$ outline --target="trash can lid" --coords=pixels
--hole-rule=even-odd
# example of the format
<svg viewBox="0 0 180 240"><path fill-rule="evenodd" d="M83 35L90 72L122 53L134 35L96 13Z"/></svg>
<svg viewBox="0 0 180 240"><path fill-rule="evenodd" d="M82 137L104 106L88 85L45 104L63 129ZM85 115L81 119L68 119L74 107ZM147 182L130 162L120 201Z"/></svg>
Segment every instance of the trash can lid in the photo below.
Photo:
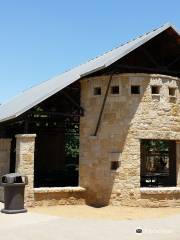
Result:
<svg viewBox="0 0 180 240"><path fill-rule="evenodd" d="M18 173L11 173L3 175L3 177L11 178L20 177L24 176Z"/></svg>
<svg viewBox="0 0 180 240"><path fill-rule="evenodd" d="M18 173L9 173L11 174L6 174L2 176L2 183L22 183L23 182L22 179L23 175L22 175Z"/></svg>

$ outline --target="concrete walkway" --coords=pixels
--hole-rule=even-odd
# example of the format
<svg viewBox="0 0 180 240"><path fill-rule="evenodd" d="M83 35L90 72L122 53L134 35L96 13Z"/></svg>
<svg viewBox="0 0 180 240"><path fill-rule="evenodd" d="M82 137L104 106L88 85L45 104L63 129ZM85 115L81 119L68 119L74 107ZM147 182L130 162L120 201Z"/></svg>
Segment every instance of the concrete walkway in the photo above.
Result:
<svg viewBox="0 0 180 240"><path fill-rule="evenodd" d="M3 240L72 240L119 240L119 239L126 240L142 239L150 240L167 240L180 240L180 215L173 215L169 217L156 219L136 220L115 221L111 220L102 220L76 219L58 217L41 214L31 213L27 213L11 215L8 215L0 213L0 239ZM143 232L141 233L136 233L136 228L141 228Z"/></svg>

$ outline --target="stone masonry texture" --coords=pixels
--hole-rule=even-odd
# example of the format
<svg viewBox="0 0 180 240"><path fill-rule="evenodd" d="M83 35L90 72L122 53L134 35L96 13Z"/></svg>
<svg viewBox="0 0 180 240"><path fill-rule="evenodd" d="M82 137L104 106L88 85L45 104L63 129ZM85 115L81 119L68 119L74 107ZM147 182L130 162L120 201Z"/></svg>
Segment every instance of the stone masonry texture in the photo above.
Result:
<svg viewBox="0 0 180 240"><path fill-rule="evenodd" d="M25 200L26 206L33 206L34 204L34 189L33 191L34 185L34 157L35 143L35 139L36 135L34 134L19 134L17 135L16 136L16 172L20 173L27 176L28 178L28 185L26 186L25 195Z"/></svg>
<svg viewBox="0 0 180 240"><path fill-rule="evenodd" d="M79 187L74 188L34 189L33 185L34 175L34 160L35 134L17 135L16 156L16 171L28 176L29 180L29 184L26 188L26 206L45 205L70 204L88 204L96 206L102 206L110 204L115 205L138 206L149 207L180 206L180 91L180 79L168 76L156 74L117 74L113 75L112 81L106 102L97 136L93 136L106 89L110 76L102 76L85 78L81 80L81 104L85 111L85 115L80 118L80 150L79 173ZM140 166L141 162L140 153L140 143L141 139L153 139L176 140L177 182L177 186L166 188L152 189L140 188ZM131 85L140 86L140 94L131 94ZM160 94L152 95L151 90L151 86L159 86ZM111 86L119 86L119 94L111 94ZM119 163L117 170L112 170L110 164L115 161ZM94 87L101 87L101 95L94 95ZM169 88L175 88L175 96L170 98L169 94Z"/></svg>
<svg viewBox="0 0 180 240"><path fill-rule="evenodd" d="M166 206L180 206L180 194L178 188L180 184L180 94L179 90L180 86L179 78L156 74L138 74L118 74L114 75L110 86L119 86L120 92L116 95L111 93L111 87L108 95L97 136L93 136L104 96L108 82L109 76L90 77L81 80L81 104L85 111L85 115L81 117L80 126L80 186L86 188L86 202L92 205L101 206L109 204L119 205L153 207ZM150 192L141 191L140 184L140 139L153 139L176 140L177 182L177 191L171 191L171 188L165 189L154 194ZM136 85L140 86L140 94L131 94L131 85ZM160 93L152 96L151 90L151 85L159 87ZM111 170L111 161L119 161L119 168L116 170ZM101 95L93 95L94 87L101 87ZM169 97L169 87L175 88L175 97Z"/></svg>
<svg viewBox="0 0 180 240"><path fill-rule="evenodd" d="M16 172L20 173L28 177L28 184L25 189L25 203L27 207L40 206L61 205L85 204L84 198L85 199L84 193L85 189L79 187L71 188L72 187L64 188L40 188L34 189L34 160L35 142L36 134L17 134L16 137Z"/></svg>

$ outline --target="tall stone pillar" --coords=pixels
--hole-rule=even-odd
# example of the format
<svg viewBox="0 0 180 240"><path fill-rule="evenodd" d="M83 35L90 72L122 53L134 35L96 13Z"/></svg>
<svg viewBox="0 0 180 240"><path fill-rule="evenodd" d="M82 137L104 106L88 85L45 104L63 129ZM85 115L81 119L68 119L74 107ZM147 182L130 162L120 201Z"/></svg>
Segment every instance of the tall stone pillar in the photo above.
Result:
<svg viewBox="0 0 180 240"><path fill-rule="evenodd" d="M0 141L0 181L1 183L1 179L3 175L9 173L10 171L10 155L11 143L11 139L6 139L1 138ZM0 187L0 201L4 202L4 196L3 189L4 188Z"/></svg>
<svg viewBox="0 0 180 240"><path fill-rule="evenodd" d="M26 186L25 195L25 200L26 206L33 206L34 202L34 190L33 192L34 184L34 158L35 144L35 140L36 134L20 134L16 135L16 172L20 173L27 176L28 178L28 185Z"/></svg>

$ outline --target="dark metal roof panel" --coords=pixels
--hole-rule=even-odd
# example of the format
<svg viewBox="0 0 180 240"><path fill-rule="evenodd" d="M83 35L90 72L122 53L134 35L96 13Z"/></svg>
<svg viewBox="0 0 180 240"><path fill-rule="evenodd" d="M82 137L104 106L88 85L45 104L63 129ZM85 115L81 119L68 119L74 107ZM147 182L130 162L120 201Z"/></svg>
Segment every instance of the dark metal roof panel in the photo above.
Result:
<svg viewBox="0 0 180 240"><path fill-rule="evenodd" d="M176 31L174 27L167 23L161 27L154 30L128 42L96 58L91 60L84 64L78 66L71 70L31 88L23 92L19 95L12 99L8 102L0 106L0 122L2 122L15 118L41 102L49 97L53 95L67 86L83 77L89 75L89 74L105 68L112 64L140 46L156 36L167 29L171 27Z"/></svg>

